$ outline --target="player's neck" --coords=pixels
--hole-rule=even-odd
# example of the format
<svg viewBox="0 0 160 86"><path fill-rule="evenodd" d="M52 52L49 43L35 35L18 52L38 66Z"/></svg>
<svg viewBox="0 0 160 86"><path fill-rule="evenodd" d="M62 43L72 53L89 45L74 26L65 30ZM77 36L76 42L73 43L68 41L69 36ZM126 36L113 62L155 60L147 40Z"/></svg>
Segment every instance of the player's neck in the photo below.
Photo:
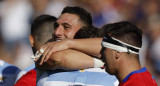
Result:
<svg viewBox="0 0 160 86"><path fill-rule="evenodd" d="M127 61L125 61L125 62L118 66L120 66L120 67L117 71L116 77L117 77L120 82L124 80L127 75L134 71L136 71L140 69L141 69L141 68L140 64L136 61L131 61L133 62Z"/></svg>

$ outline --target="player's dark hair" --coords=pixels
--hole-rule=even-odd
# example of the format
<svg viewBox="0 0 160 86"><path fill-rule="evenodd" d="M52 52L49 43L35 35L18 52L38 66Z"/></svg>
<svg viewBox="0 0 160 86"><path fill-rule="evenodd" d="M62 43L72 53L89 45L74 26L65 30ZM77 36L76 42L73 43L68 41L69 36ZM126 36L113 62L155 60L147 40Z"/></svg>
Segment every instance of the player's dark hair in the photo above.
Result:
<svg viewBox="0 0 160 86"><path fill-rule="evenodd" d="M108 24L104 25L101 29L101 31L103 35L108 34L108 35L116 38L124 42L135 46L140 47L142 46L142 30L141 30L136 26L130 23L131 22L124 21L120 21L122 22Z"/></svg>
<svg viewBox="0 0 160 86"><path fill-rule="evenodd" d="M35 54L37 50L35 46L39 46L40 47L46 43L50 41L53 41L53 29L54 31L53 27L54 23L57 19L56 17L48 15L43 15L36 17L36 18L33 22L31 28L31 34L33 37L36 44L35 45L32 49L33 49L34 54Z"/></svg>
<svg viewBox="0 0 160 86"><path fill-rule="evenodd" d="M31 35L35 35L39 33L36 32L39 31L39 27L41 27L44 23L49 22L54 22L58 19L56 17L48 15L41 15L37 17L36 17L31 26Z"/></svg>
<svg viewBox="0 0 160 86"><path fill-rule="evenodd" d="M91 14L84 9L80 7L76 6L72 7L68 6L64 8L61 14L67 13L74 14L78 15L80 19L85 25L86 26L92 26L92 19Z"/></svg>
<svg viewBox="0 0 160 86"><path fill-rule="evenodd" d="M95 27L91 26L84 26L86 27L82 27L76 34L74 38L77 39L88 38L92 38L99 37L98 31L99 29Z"/></svg>

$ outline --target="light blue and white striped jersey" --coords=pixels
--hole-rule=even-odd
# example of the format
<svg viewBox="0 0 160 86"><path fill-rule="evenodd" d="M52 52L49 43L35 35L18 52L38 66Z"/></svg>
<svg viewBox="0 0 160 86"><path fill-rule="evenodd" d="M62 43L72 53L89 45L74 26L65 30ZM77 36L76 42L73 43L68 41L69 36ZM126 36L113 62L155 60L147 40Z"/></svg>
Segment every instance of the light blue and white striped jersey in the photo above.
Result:
<svg viewBox="0 0 160 86"><path fill-rule="evenodd" d="M16 79L15 83L25 74L29 71L35 68L35 64L33 64L23 70L20 71L17 76Z"/></svg>
<svg viewBox="0 0 160 86"><path fill-rule="evenodd" d="M23 71L27 71L27 72L35 68L35 63L31 65L24 69Z"/></svg>
<svg viewBox="0 0 160 86"><path fill-rule="evenodd" d="M119 83L116 77L112 75L110 75L100 68L91 68L89 69L81 70L77 71L73 71L57 70L52 70L44 72L43 73L39 80L38 79L37 86L118 86Z"/></svg>
<svg viewBox="0 0 160 86"><path fill-rule="evenodd" d="M17 76L20 71L20 69L19 68L4 61L0 60L0 86L13 86Z"/></svg>

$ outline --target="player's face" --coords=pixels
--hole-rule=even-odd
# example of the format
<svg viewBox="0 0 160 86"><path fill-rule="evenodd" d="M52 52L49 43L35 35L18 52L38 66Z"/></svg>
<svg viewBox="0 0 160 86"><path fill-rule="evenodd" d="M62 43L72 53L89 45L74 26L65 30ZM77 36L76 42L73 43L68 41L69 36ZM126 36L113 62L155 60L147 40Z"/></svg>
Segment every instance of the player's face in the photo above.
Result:
<svg viewBox="0 0 160 86"><path fill-rule="evenodd" d="M105 64L105 71L111 74L114 74L114 50L108 48L104 48L104 46L101 51L101 56L102 60Z"/></svg>
<svg viewBox="0 0 160 86"><path fill-rule="evenodd" d="M80 29L82 25L81 24L78 16L74 14L65 13L61 15L58 19L54 25L55 25L55 26L54 30L55 29L54 33L57 40L69 39L73 39L78 30Z"/></svg>

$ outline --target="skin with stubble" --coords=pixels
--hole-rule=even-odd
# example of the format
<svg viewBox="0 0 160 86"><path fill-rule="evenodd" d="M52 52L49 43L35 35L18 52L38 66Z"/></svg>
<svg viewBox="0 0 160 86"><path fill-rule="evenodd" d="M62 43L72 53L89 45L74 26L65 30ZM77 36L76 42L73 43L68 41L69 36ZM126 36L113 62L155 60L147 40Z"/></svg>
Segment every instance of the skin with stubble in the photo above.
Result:
<svg viewBox="0 0 160 86"><path fill-rule="evenodd" d="M114 61L114 58L113 58L115 54L114 55L114 51L112 51L112 50L107 48L106 50L106 48L102 48L101 53L102 54L101 57L103 61L104 62L108 64L106 65L105 63L104 67L105 65L105 71L111 74L116 74L114 73L113 72L112 70L114 69L113 64L115 64L116 61ZM107 57L109 58L104 58Z"/></svg>
<svg viewBox="0 0 160 86"><path fill-rule="evenodd" d="M78 16L74 14L64 13L66 14L63 14L59 17L57 21L56 20L57 27L55 27L55 31L54 32L57 40L72 39L73 39L78 30L82 27L82 25L80 21Z"/></svg>
<svg viewBox="0 0 160 86"><path fill-rule="evenodd" d="M138 53L136 54L132 52L129 51L129 50L126 52L119 51L111 47L116 47L114 46L106 46L102 44L101 55L102 53L101 57L105 63L106 68L105 68L108 73L116 76L120 82L130 73L133 71L135 71L141 69ZM114 38L125 43L127 43L126 45L122 45L123 48L130 49L126 47L127 44L130 45L137 47L141 47L142 45L142 31L134 25L128 22L124 21L120 22L111 24L107 24L102 27L103 28L105 29L106 36L103 37L107 39L108 39L107 36L113 37ZM121 45L116 45L116 46L120 46ZM104 42L106 41L102 41L102 43ZM108 43L110 42L105 42Z"/></svg>
<svg viewBox="0 0 160 86"><path fill-rule="evenodd" d="M54 42L50 42L41 47L44 51L42 58L39 64L42 65L43 63L48 61L48 59L52 60L57 59L54 57L53 59L54 54L59 52L60 51L64 51L68 49L72 50L73 49L68 47L68 46L72 45L71 41L68 41L74 39L74 38L78 31L82 32L83 34L83 29L87 31L87 30L82 27L88 27L92 26L92 20L91 16L88 12L83 9L79 7L65 7L58 19L54 25L54 39L58 40ZM70 62L75 62L76 64L76 59L79 63L80 61L82 65L76 66L78 67L76 68L81 67L81 69L83 64L84 68L94 67L94 62L92 57L92 54L84 53L80 52L80 50L76 50L78 51L74 51L75 52L82 54L80 55L75 55L76 57L79 56L79 58L75 59L75 57L70 59ZM88 61L89 63L89 67L85 66L83 62L87 62ZM101 46L99 45L98 46L96 49L98 52L98 50L100 51ZM100 43L100 41L96 41L96 43L94 42L94 44L101 44ZM85 61L83 60L85 57L85 55L87 55L86 58L87 57ZM62 59L56 58L59 60L65 61ZM89 44L93 44L93 43L93 42L89 42ZM75 46L79 47L79 44L75 45ZM71 53L69 51L67 55ZM79 36L84 38L86 37L81 36ZM95 50L94 48L91 52ZM78 35L75 37L78 38ZM93 34L90 35L94 36ZM88 38L88 36L86 35L87 36L86 38ZM87 47L84 48L88 49ZM87 34L88 34L89 33L84 33ZM80 56L82 55L83 53L83 56ZM74 58L75 60L75 61L73 60ZM84 44L86 43L81 43ZM76 65L71 65L74 66ZM90 31L89 29L88 31ZM89 45L88 47L90 47ZM75 49L73 48L75 50L77 49ZM81 31L80 30L81 28Z"/></svg>
<svg viewBox="0 0 160 86"><path fill-rule="evenodd" d="M56 69L58 66L58 68L69 69L75 70L76 69L81 69L86 68L93 67L93 59L89 56L83 53L78 53L80 52L76 51L69 49L71 50L66 50L59 52L57 52L50 56L54 58L52 58L42 65L39 65L39 63L41 60L40 58L36 63L36 68L40 70L44 70L54 68ZM51 16L47 15L44 15L37 17L36 21L35 19L33 26L32 24L31 34L29 38L30 38L30 42L33 49L34 55L36 52L36 51L40 49L40 47L48 42L55 41L54 37L53 33L54 21L55 21ZM84 63L83 63L76 59L82 59ZM74 60L73 61L72 63L70 59ZM81 56L83 57L78 57ZM78 64L78 68L77 66ZM73 64L75 65L72 65ZM88 66L85 66L86 65Z"/></svg>
<svg viewBox="0 0 160 86"><path fill-rule="evenodd" d="M53 68L72 69L74 70L88 68L93 67L94 64L93 59L92 57L88 55L81 52L69 49L70 50L64 50L60 52L59 51L52 54L53 53L50 53L51 55L52 56L48 55L47 54L48 57L44 58L46 59L44 60L43 56L40 63L41 66L43 64L43 60ZM83 23L80 22L80 20L78 16L74 14L65 13L61 15L58 19L54 25L55 29L54 30L54 39L58 40L73 39L75 35L83 24ZM47 55L46 54L48 52L54 50L51 46L51 49L50 47L47 47L43 48L44 50L47 49L47 52L46 50L43 55ZM62 42L58 41L56 42L50 42L45 45L52 45L57 46L55 45ZM57 48L66 47L63 45L59 47L55 47ZM50 57L50 59L48 61L49 56ZM76 65L77 63L78 65L78 66ZM51 57L53 57L52 59ZM83 59L83 63L82 61ZM60 57L62 58L59 58ZM78 59L80 60L77 60Z"/></svg>
<svg viewBox="0 0 160 86"><path fill-rule="evenodd" d="M83 23L81 23L79 18L78 16L74 14L65 13L61 15L58 19L54 25L55 25L55 29L54 33L56 40L62 40L69 39L73 39L75 35L80 28L81 26L82 28ZM62 45L58 47L53 47L61 44L57 44L62 42L49 42L51 43L47 43L45 46L41 47L43 48L45 52L44 53L42 59L40 63L40 66L43 62L43 59L44 61L45 62L46 62L51 54L52 54L53 51L57 49L54 48L62 49L60 48L68 47L63 45ZM45 59L45 61L44 58L44 56L46 56Z"/></svg>

